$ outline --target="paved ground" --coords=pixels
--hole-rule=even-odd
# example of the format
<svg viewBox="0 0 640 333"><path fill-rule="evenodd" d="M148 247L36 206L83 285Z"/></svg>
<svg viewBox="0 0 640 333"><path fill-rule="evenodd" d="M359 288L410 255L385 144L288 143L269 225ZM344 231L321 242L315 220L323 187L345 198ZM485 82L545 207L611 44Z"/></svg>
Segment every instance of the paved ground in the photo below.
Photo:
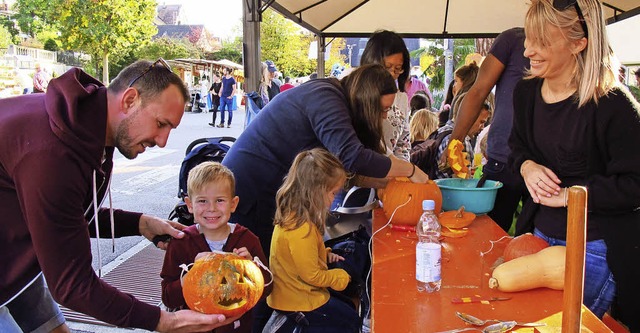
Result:
<svg viewBox="0 0 640 333"><path fill-rule="evenodd" d="M165 217L177 201L175 194L177 190L179 164L184 156L184 152L188 144L195 139L203 137L226 136L238 137L242 133L245 118L243 107L239 105L239 109L235 111L231 128L215 128L208 125L212 117L211 113L186 113L177 129L172 132L166 147L162 149L153 148L141 155L137 159L130 161L118 156L114 157L114 178L112 187L114 207L143 212L158 216ZM99 242L102 256L103 272L111 270L146 245L148 241L141 237L127 237L116 240L115 252L112 252L112 243L103 239ZM91 325L68 321L68 325L73 333L85 333L148 332L144 330L123 329L97 325ZM94 269L98 266L96 242L92 240L94 259ZM163 181L154 180L149 178L156 177L168 173ZM145 171L140 174L131 172L132 169ZM155 187L149 187L149 183L155 181ZM220 118L218 113L218 123Z"/></svg>

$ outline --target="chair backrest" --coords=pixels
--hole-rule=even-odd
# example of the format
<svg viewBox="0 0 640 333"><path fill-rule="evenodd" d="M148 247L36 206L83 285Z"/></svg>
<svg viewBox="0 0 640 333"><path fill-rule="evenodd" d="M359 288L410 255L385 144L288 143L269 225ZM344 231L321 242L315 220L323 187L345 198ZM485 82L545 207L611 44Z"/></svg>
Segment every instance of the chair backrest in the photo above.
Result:
<svg viewBox="0 0 640 333"><path fill-rule="evenodd" d="M262 104L262 100L260 96L257 92L254 91L245 95L245 119L244 128L246 128L253 119L259 112L263 106Z"/></svg>

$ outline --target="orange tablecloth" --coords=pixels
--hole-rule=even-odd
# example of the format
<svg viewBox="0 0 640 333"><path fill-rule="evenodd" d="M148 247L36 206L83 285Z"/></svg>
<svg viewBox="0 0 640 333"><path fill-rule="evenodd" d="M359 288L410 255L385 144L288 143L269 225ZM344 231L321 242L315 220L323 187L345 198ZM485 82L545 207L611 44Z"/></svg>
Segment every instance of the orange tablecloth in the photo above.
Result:
<svg viewBox="0 0 640 333"><path fill-rule="evenodd" d="M505 293L489 289L488 284L493 265L502 254L509 238L494 243L493 248L491 241L497 241L507 234L493 221L487 215L479 216L469 227L469 233L463 238L447 238L443 241L442 264L442 287L440 291L431 294L418 292L416 288L415 273L415 249L417 238L415 233L391 230L388 226L373 236L372 293L372 331L376 333L397 332L434 332L471 326L463 322L455 316L456 311L467 313L482 319L516 320L523 322L533 322L542 320L562 311L562 292L544 288L515 293ZM611 332L608 328L589 311L584 308L582 324L594 332ZM450 302L452 298L474 296L491 297L511 297L511 300L480 303L454 304ZM389 221L381 209L375 209L373 219L373 232L379 229ZM520 328L517 332L535 332L532 328ZM481 256L481 252L488 252L486 255Z"/></svg>

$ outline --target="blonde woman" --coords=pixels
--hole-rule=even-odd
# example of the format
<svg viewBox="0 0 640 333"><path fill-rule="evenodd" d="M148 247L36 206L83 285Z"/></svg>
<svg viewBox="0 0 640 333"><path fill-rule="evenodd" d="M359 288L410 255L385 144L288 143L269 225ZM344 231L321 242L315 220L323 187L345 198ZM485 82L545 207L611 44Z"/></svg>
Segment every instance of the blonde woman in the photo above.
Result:
<svg viewBox="0 0 640 333"><path fill-rule="evenodd" d="M513 169L519 171L531 196L524 204L522 215L535 226L534 233L552 245L564 245L567 231L567 188L574 185L586 186L589 192L584 296L583 303L600 317L608 310L615 296L618 304L616 313L619 319L634 331L640 330L638 310L640 304L639 269L637 263L640 253L639 233L640 229L640 160L635 153L640 145L640 125L639 106L617 80L617 72L612 65L612 52L608 42L600 2L595 0L562 1L533 0L525 21L525 56L530 60L531 68L526 79L519 82L514 91L514 121L509 143L512 150L509 163Z"/></svg>

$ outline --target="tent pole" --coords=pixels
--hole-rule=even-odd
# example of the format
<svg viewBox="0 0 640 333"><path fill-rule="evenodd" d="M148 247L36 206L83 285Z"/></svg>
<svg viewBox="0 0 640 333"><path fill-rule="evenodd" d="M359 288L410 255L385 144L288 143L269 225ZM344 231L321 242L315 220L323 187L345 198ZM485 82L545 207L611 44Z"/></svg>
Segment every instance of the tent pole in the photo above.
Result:
<svg viewBox="0 0 640 333"><path fill-rule="evenodd" d="M318 78L324 78L325 76L325 62L326 42L325 37L319 34L317 36L317 41L318 45L317 49L318 53L317 60L317 70Z"/></svg>
<svg viewBox="0 0 640 333"><path fill-rule="evenodd" d="M260 30L261 14L259 13L260 5L260 0L245 0L243 3L243 56L244 74L245 80L243 88L244 92L258 91L260 76L260 52L261 48L260 39Z"/></svg>

